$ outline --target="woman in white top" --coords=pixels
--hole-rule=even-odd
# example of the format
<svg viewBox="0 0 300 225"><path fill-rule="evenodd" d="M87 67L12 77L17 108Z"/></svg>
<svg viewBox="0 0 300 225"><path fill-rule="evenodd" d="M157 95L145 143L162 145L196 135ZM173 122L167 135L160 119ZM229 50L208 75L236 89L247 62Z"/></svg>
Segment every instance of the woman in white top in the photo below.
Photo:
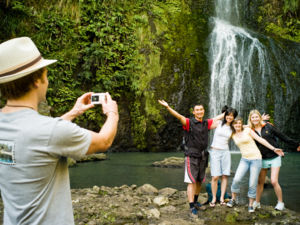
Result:
<svg viewBox="0 0 300 225"><path fill-rule="evenodd" d="M253 203L255 199L256 195L256 189L258 181L258 177L261 169L262 163L262 157L260 151L255 143L254 139L272 151L279 155L285 155L281 149L276 148L270 144L264 139L258 136L254 131L247 127L248 128L243 129L243 121L240 117L233 122L234 130L232 136L235 143L239 148L241 152L242 157L239 164L234 177L231 188L232 194L232 198L228 204L227 202L227 206L232 207L236 204L236 197L240 190L240 182L249 169L250 174L249 177L249 186L248 193L249 201L248 212L254 212Z"/></svg>
<svg viewBox="0 0 300 225"><path fill-rule="evenodd" d="M232 123L234 119L239 113L234 109L226 106L222 110L222 114L225 110L225 113L223 121L219 121L219 123L215 131L210 151L209 150L210 158L210 164L212 180L211 179L212 200L210 203L210 207L214 207L217 200L216 195L218 187L218 180L221 176L221 195L219 200L221 205L225 205L224 196L226 191L227 185L228 176L230 176L231 162L231 157L229 149L229 141L231 137L233 128Z"/></svg>

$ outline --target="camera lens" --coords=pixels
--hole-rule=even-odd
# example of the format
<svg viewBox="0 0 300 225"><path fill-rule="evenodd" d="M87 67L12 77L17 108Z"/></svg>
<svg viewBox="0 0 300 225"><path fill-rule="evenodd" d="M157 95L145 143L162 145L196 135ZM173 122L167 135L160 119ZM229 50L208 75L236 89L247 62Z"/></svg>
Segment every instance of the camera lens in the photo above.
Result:
<svg viewBox="0 0 300 225"><path fill-rule="evenodd" d="M92 96L92 99L91 99L94 103L95 101L98 102L99 100L99 96Z"/></svg>

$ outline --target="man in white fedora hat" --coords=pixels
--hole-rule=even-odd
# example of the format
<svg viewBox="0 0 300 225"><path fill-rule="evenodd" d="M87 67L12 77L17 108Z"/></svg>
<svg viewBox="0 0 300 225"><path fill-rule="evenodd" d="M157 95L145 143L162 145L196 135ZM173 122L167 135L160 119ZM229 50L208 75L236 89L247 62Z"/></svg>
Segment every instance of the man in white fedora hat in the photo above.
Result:
<svg viewBox="0 0 300 225"><path fill-rule="evenodd" d="M40 115L37 111L38 104L45 99L48 85L47 72L46 67L57 61L44 59L31 39L27 37L23 37L10 40L0 44L0 88L1 96L7 100L6 105L1 109L0 116L0 186L2 198L4 205L4 225L19 224L41 225L46 224L65 225L74 224L67 161L67 157L80 158L88 154L107 150L111 145L116 134L119 117L117 103L111 99L110 95L106 93L106 100L102 104L102 109L107 118L99 133L81 128L70 121L95 105L91 104L91 93L87 93L78 98L72 110L59 118L53 118Z"/></svg>

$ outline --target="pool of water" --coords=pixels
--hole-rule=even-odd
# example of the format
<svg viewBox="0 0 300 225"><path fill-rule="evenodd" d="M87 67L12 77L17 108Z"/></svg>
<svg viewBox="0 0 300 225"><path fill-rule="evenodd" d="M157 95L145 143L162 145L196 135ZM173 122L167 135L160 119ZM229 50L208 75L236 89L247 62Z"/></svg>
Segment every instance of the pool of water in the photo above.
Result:
<svg viewBox="0 0 300 225"><path fill-rule="evenodd" d="M185 190L187 185L183 183L183 168L162 168L152 167L151 164L155 161L163 160L164 158L173 156L182 157L182 153L107 153L108 159L103 161L77 164L77 166L70 169L70 174L71 188L81 188L92 187L95 185L100 186L104 185L109 187L120 186L124 184L130 185L135 184L139 186L148 183L158 188L171 187L180 190ZM287 208L300 212L300 153L289 153L283 158L279 181L283 190L283 197ZM261 204L275 205L277 200L273 188L266 188L263 193ZM240 199L241 203L246 203L247 201L248 182L247 177L243 180L242 185ZM232 153L232 171L235 171L238 165L241 155L237 153ZM230 192L230 188L232 177L230 177L227 190ZM201 191L205 191L204 187Z"/></svg>

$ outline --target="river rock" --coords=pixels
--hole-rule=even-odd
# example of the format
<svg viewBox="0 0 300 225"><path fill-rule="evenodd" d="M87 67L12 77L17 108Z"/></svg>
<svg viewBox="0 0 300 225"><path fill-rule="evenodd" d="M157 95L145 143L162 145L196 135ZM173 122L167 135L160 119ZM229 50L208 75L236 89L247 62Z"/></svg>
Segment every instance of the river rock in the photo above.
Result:
<svg viewBox="0 0 300 225"><path fill-rule="evenodd" d="M101 161L107 159L107 158L106 154L102 153L99 153L95 154L87 155L82 158L78 160L77 161L72 158L69 158L68 156L68 166L71 167L76 166L77 163L89 162L94 161Z"/></svg>
<svg viewBox="0 0 300 225"><path fill-rule="evenodd" d="M158 193L160 195L167 196L167 197L171 196L177 192L177 190L173 188L167 188L169 187L161 189L160 189Z"/></svg>
<svg viewBox="0 0 300 225"><path fill-rule="evenodd" d="M148 219L150 218L154 218L153 217L157 219L159 219L160 215L160 213L158 209L154 208L152 209L146 210L145 213L146 214Z"/></svg>
<svg viewBox="0 0 300 225"><path fill-rule="evenodd" d="M169 202L168 198L164 196L158 196L154 198L153 203L157 204L155 205L162 206L168 204Z"/></svg>
<svg viewBox="0 0 300 225"><path fill-rule="evenodd" d="M137 189L137 193L142 194L157 194L158 192L158 190L156 188L149 184L144 184L144 185L138 188Z"/></svg>
<svg viewBox="0 0 300 225"><path fill-rule="evenodd" d="M161 161L157 161L153 163L152 162L152 166L159 167L176 168L183 168L184 166L184 158L182 157L168 157L170 158L165 158L165 159Z"/></svg>

